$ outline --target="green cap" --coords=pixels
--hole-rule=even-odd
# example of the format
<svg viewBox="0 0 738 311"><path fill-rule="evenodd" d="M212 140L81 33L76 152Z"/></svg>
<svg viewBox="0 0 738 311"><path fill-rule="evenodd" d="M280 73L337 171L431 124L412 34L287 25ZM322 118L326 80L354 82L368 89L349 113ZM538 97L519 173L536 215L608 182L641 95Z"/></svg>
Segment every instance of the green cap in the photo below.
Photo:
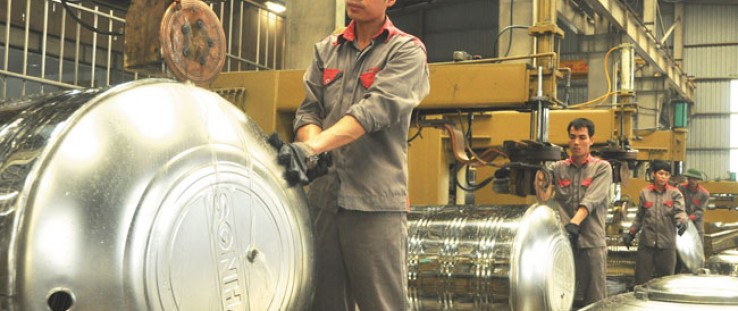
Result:
<svg viewBox="0 0 738 311"><path fill-rule="evenodd" d="M683 176L688 177L694 178L698 179L703 180L703 176L702 172L694 168L689 168L684 174L683 172Z"/></svg>

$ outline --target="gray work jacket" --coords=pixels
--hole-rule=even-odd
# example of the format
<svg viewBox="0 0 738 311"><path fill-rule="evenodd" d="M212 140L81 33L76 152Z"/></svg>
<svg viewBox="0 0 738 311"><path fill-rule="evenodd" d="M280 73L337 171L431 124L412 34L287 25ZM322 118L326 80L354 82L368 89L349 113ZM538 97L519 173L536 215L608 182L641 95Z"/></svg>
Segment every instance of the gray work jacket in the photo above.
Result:
<svg viewBox="0 0 738 311"><path fill-rule="evenodd" d="M412 111L429 92L429 75L425 47L418 39L395 28L388 17L382 28L374 37L370 45L359 51L353 20L341 34L329 36L315 45L313 60L304 77L306 97L297 111L293 127L295 131L304 125L315 124L326 130L345 116L350 115L357 119L367 133L358 140L332 151L334 165L326 176L316 179L310 186L309 199L312 204L332 209L338 206L348 209L367 211L405 211L408 200L407 137Z"/></svg>
<svg viewBox="0 0 738 311"><path fill-rule="evenodd" d="M590 155L586 162L578 167L569 159L555 162L552 167L555 192L555 199L558 203L562 224L568 224L580 206L585 206L589 213L580 226L581 233L578 242L580 248L605 247L605 220L609 202L609 193L612 182L612 172L611 165L606 161L595 158Z"/></svg>
<svg viewBox="0 0 738 311"><path fill-rule="evenodd" d="M640 231L639 242L638 246L647 246L662 249L674 249L676 246L676 224L686 220L686 215L684 212L684 201L682 193L676 188L666 184L664 191L658 191L653 184L643 188L640 192L638 211L631 227L631 233Z"/></svg>
<svg viewBox="0 0 738 311"><path fill-rule="evenodd" d="M685 212L689 215L695 215L696 220L702 220L704 211L707 207L708 201L709 203L710 193L705 188L700 185L693 191L689 189L687 184L681 184L677 187L684 196L685 206Z"/></svg>

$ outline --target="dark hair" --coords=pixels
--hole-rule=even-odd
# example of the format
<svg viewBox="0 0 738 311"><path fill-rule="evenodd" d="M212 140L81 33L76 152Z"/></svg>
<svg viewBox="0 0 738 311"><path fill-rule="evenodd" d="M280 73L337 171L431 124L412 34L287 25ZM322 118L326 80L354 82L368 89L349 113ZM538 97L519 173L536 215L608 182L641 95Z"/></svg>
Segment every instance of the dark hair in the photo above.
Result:
<svg viewBox="0 0 738 311"><path fill-rule="evenodd" d="M589 136L591 137L593 136L595 132L595 128L594 123L590 120L586 118L579 118L572 120L569 124L567 128L567 133L569 133L570 132L572 127L575 129L580 129L586 127L588 131Z"/></svg>
<svg viewBox="0 0 738 311"><path fill-rule="evenodd" d="M659 170L663 170L667 172L671 173L671 166L668 162L661 160L653 160L650 164L650 169L652 173L658 172Z"/></svg>

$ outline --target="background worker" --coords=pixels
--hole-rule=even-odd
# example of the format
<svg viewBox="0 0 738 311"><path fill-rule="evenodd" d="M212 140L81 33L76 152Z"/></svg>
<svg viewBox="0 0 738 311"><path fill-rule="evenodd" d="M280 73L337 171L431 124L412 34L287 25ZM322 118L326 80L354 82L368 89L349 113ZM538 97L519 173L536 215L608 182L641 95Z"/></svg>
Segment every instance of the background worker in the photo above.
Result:
<svg viewBox="0 0 738 311"><path fill-rule="evenodd" d="M568 126L570 155L568 159L555 162L552 167L552 180L555 193L554 198L557 203L562 222L571 239L575 257L577 290L584 293L583 306L606 298L606 258L607 252L605 238L605 218L609 202L609 193L612 182L612 170L609 162L593 157L590 153L590 149L594 142L595 127L591 119L579 118L570 122ZM548 201L551 192L544 191L541 182L544 175L540 171L537 175L536 191L539 201Z"/></svg>
<svg viewBox="0 0 738 311"><path fill-rule="evenodd" d="M686 183L680 184L677 187L684 196L685 206L685 211L690 219L696 227L699 234L700 239L704 244L704 212L707 206L710 197L710 193L699 183L703 180L703 176L702 172L694 168L690 168L682 175L687 178ZM686 268L678 257L676 271L676 273L687 272Z"/></svg>
<svg viewBox="0 0 738 311"><path fill-rule="evenodd" d="M429 92L429 75L425 48L418 39L397 29L386 15L387 8L395 4L395 0L345 0L347 15L353 20L343 32L330 36L315 45L313 60L304 77L306 97L297 111L293 126L298 142L280 145L278 161L287 167L287 180L292 184L304 184L311 181L308 198L316 239L316 287L312 310L321 311L354 310L356 304L363 311L386 310L407 310L407 270L406 266L408 193L407 138L412 111ZM312 161L316 154L331 152L333 164L324 177L314 171L323 167L320 160Z"/></svg>
<svg viewBox="0 0 738 311"><path fill-rule="evenodd" d="M682 235L687 229L687 217L684 211L684 200L680 190L668 184L671 168L668 162L657 160L651 161L650 169L653 179L652 184L645 187L640 191L638 208L636 216L628 232L623 237L625 246L630 246L636 234L640 231L638 247L636 258L635 279L635 285L643 284L651 279L651 275L655 271L656 278L674 274L677 254L676 249L676 234Z"/></svg>

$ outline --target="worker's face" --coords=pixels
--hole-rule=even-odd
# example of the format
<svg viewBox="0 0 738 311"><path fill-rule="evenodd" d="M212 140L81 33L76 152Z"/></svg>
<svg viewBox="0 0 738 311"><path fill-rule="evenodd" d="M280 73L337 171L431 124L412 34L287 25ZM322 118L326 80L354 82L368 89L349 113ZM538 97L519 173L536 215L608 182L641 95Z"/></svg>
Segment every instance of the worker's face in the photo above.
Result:
<svg viewBox="0 0 738 311"><path fill-rule="evenodd" d="M384 20L386 9L394 5L396 0L345 0L347 15L353 20L357 22L369 22L381 19Z"/></svg>
<svg viewBox="0 0 738 311"><path fill-rule="evenodd" d="M580 158L588 156L590 152L590 148L593 143L593 139L589 135L587 127L583 127L578 129L571 127L569 131L569 147L573 158Z"/></svg>
<svg viewBox="0 0 738 311"><path fill-rule="evenodd" d="M653 173L654 184L661 187L666 186L669 179L671 175L670 173L664 170L660 170L658 171Z"/></svg>
<svg viewBox="0 0 738 311"><path fill-rule="evenodd" d="M690 177L687 178L689 188L690 187L695 187L700 184L699 183L700 180L696 178Z"/></svg>

